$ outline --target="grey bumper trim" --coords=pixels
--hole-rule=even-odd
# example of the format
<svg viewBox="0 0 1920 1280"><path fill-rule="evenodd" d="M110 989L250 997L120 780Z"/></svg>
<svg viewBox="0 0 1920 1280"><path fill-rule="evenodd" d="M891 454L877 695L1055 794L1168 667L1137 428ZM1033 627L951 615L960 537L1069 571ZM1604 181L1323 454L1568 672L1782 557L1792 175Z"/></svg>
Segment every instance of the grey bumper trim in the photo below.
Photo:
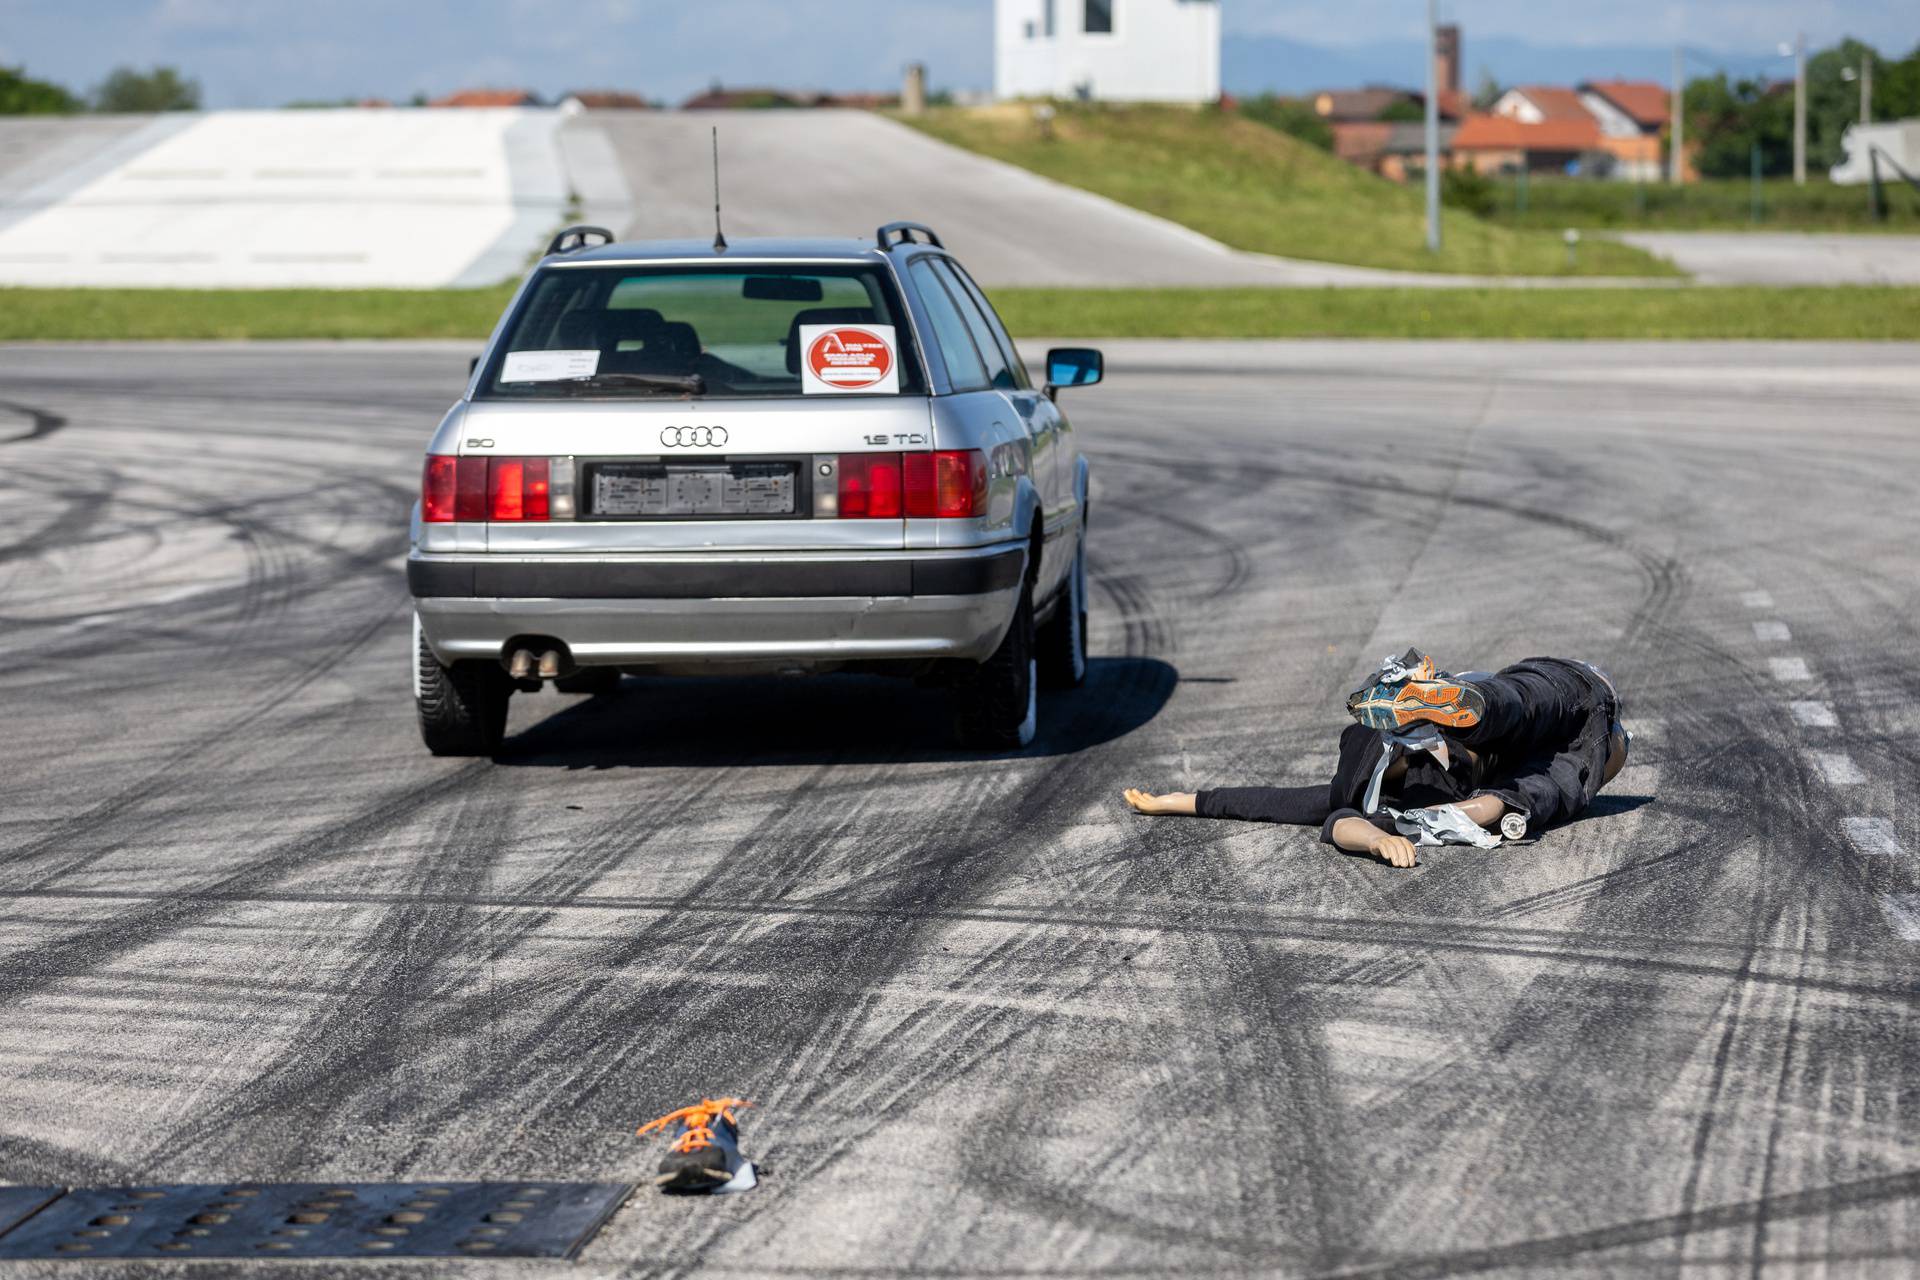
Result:
<svg viewBox="0 0 1920 1280"><path fill-rule="evenodd" d="M440 560L410 559L407 570L410 592L415 598L562 599L685 599L977 595L1005 589L1018 583L1024 567L1025 550L1015 548L989 556L855 560L611 562Z"/></svg>

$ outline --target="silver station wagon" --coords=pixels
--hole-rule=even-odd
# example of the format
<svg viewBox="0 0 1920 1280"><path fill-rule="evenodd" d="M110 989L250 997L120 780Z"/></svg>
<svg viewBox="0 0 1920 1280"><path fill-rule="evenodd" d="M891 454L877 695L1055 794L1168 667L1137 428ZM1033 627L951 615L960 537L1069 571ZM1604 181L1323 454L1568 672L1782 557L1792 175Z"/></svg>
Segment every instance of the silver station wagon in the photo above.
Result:
<svg viewBox="0 0 1920 1280"><path fill-rule="evenodd" d="M617 243L601 228L568 228L521 286L428 447L407 570L415 607L415 693L424 741L436 755L487 755L499 748L513 691L606 692L625 674L892 673L950 686L960 741L987 751L1022 747L1036 732L1036 685L1077 686L1086 674L1088 463L1055 400L1059 388L1101 381L1101 354L1080 348L1051 351L1044 384L1036 385L987 299L930 229L896 222L866 240Z"/></svg>

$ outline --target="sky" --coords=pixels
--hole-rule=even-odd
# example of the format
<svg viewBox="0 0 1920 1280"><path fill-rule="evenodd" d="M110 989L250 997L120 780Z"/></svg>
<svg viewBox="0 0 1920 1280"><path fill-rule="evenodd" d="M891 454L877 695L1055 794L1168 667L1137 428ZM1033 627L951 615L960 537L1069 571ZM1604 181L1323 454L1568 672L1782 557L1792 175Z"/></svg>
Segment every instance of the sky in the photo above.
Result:
<svg viewBox="0 0 1920 1280"><path fill-rule="evenodd" d="M292 100L376 96L393 99L478 85L525 87L550 95L576 88L617 88L674 103L714 82L835 90L894 89L906 62L925 61L935 87L978 90L990 86L992 0L0 0L0 65L16 65L84 92L116 65L172 64L201 80L210 107L270 107ZM1470 68L1477 37L1565 51L1570 46L1668 48L1679 41L1721 55L1756 59L1801 29L1815 48L1851 33L1897 56L1920 44L1920 0L1442 0L1443 17L1463 24ZM1337 48L1395 45L1419 36L1426 6L1418 0L1221 0L1228 43L1260 37Z"/></svg>

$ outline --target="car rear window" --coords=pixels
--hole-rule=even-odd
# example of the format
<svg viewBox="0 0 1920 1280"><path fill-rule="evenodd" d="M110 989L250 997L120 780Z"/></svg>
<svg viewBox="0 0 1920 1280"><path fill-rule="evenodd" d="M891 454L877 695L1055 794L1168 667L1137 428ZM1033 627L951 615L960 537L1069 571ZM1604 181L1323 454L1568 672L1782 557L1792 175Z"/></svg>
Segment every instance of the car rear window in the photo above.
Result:
<svg viewBox="0 0 1920 1280"><path fill-rule="evenodd" d="M525 293L482 380L480 395L500 398L639 397L689 394L670 381L697 376L700 394L709 397L781 397L802 395L800 331L809 325L892 326L899 394L927 394L909 323L890 277L882 269L860 265L743 266L717 269L625 266L548 268Z"/></svg>

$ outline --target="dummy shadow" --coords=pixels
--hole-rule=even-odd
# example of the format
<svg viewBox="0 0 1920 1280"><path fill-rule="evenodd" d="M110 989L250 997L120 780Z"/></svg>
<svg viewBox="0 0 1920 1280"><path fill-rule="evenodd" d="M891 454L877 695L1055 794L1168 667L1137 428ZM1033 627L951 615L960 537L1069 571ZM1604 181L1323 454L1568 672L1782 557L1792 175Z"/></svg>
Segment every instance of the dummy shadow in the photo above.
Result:
<svg viewBox="0 0 1920 1280"><path fill-rule="evenodd" d="M495 759L502 766L576 769L704 767L768 764L927 762L1069 755L1120 738L1154 719L1180 682L1176 668L1163 660L1141 657L1091 658L1087 679L1080 689L1039 694L1039 731L1033 744L1019 752L992 753L964 750L955 741L948 692L886 677L835 675L812 678L625 678L617 692L593 697L537 694L515 697L516 719L536 707L553 712L508 737Z"/></svg>
<svg viewBox="0 0 1920 1280"><path fill-rule="evenodd" d="M1572 826L1596 819L1617 816L1631 813L1647 805L1656 803L1656 797L1650 795L1614 794L1601 792L1585 809L1562 825Z"/></svg>

